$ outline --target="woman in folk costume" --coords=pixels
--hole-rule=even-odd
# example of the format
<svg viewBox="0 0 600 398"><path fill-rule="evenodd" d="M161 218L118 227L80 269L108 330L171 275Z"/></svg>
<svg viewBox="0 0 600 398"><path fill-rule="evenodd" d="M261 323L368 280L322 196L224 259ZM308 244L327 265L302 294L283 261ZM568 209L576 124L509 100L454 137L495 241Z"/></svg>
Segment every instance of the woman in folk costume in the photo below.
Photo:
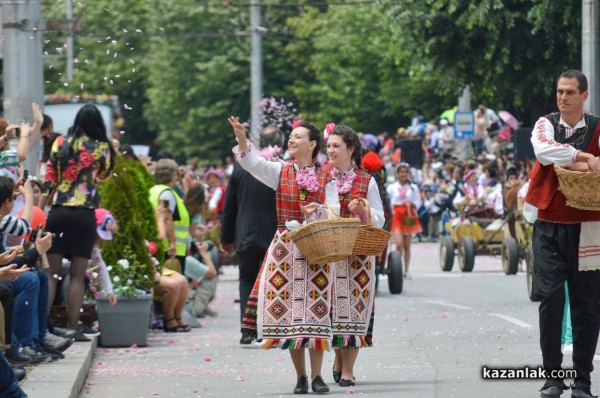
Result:
<svg viewBox="0 0 600 398"><path fill-rule="evenodd" d="M339 262L331 263L334 275L332 290L332 317L333 343L336 357L333 368L333 378L342 387L354 386L353 368L360 348L372 346L372 335L375 286L375 256L352 256ZM359 167L361 163L361 143L356 132L348 127L328 124L325 132L330 134L327 141L327 153L330 163L326 166L330 176L335 180L340 203L340 216L345 217L357 217L365 222L367 217L366 208L363 202L357 199L366 199L371 207L371 223L376 227L382 227L385 221L384 211L377 183L371 175Z"/></svg>
<svg viewBox="0 0 600 398"><path fill-rule="evenodd" d="M389 185L387 189L394 212L391 231L396 243L397 249L402 253L405 267L405 271L404 278L411 279L409 271L411 252L412 234L422 233L422 228L416 211L421 207L422 201L419 189L416 184L411 183L408 178L409 176L409 165L401 162L397 169L398 181Z"/></svg>
<svg viewBox="0 0 600 398"><path fill-rule="evenodd" d="M304 394L308 392L308 381L305 366L305 348L309 349L311 368L312 390L317 393L329 392L329 388L322 379L321 372L324 350L330 350L332 335L330 314L332 273L329 264L317 265L308 263L293 242L288 239L288 227L292 229L304 220L311 221L327 217L327 210L321 205L325 203L335 211L339 208L338 196L335 181L329 179L326 171L314 164L313 160L319 152L321 139L319 132L311 122L295 121L288 142L288 150L295 162L291 163L271 162L259 156L257 150L247 141L244 126L231 116L229 122L233 128L239 145L233 149L239 164L261 182L275 190L278 221L277 231L268 249L258 281L258 298L256 302L256 325L258 338L263 340L263 348L278 347L289 350L297 375L295 394Z"/></svg>
<svg viewBox="0 0 600 398"><path fill-rule="evenodd" d="M464 183L461 190L458 191L453 201L454 208L462 210L465 209L471 212L483 209L486 198L486 191L484 187L478 184L477 179L477 173L475 169L471 169L466 172L463 177Z"/></svg>

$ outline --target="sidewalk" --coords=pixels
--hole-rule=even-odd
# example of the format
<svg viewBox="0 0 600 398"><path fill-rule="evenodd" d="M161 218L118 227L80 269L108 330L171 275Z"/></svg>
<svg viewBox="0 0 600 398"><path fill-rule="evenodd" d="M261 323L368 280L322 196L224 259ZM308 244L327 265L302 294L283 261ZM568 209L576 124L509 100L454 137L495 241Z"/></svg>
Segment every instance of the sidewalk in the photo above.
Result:
<svg viewBox="0 0 600 398"><path fill-rule="evenodd" d="M28 368L27 378L21 384L21 388L28 394L29 398L77 398L86 378L93 359L93 354L97 346L97 337L94 337L91 342L76 342L64 352L65 358L53 363L49 363Z"/></svg>

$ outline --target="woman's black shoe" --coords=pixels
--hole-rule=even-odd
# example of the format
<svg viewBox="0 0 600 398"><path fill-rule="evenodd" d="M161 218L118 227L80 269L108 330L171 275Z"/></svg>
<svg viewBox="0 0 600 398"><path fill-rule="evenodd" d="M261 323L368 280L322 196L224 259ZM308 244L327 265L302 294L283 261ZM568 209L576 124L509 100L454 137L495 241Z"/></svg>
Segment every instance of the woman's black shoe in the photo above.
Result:
<svg viewBox="0 0 600 398"><path fill-rule="evenodd" d="M301 376L298 380L295 388L294 389L294 394L307 394L308 392L308 380L306 376Z"/></svg>
<svg viewBox="0 0 600 398"><path fill-rule="evenodd" d="M312 391L318 394L321 394L326 393L330 391L329 388L323 380L321 376L320 375L315 377L315 378L312 382Z"/></svg>
<svg viewBox="0 0 600 398"><path fill-rule="evenodd" d="M342 379L339 381L339 385L342 387L347 387L354 386L355 384L354 380L346 379Z"/></svg>
<svg viewBox="0 0 600 398"><path fill-rule="evenodd" d="M336 358L334 361L333 368L332 372L334 381L336 384L340 382L341 376L341 371L337 371L335 370L337 357Z"/></svg>

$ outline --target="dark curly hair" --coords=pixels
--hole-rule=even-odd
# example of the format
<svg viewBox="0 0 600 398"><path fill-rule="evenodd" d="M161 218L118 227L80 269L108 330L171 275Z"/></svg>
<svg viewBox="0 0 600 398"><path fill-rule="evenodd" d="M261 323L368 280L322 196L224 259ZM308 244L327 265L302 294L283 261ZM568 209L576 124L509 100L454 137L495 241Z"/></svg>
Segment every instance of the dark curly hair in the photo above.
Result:
<svg viewBox="0 0 600 398"><path fill-rule="evenodd" d="M295 128L303 127L309 130L309 141L315 141L317 146L313 149L312 158L316 158L321 149L322 143L322 138L319 131L316 126L312 123L307 121L301 121Z"/></svg>
<svg viewBox="0 0 600 398"><path fill-rule="evenodd" d="M361 168L362 154L362 145L359 138L358 134L351 128L347 126L341 125L337 125L334 129L331 134L341 137L344 142L348 148L354 148L354 151L352 155L352 159L357 166Z"/></svg>

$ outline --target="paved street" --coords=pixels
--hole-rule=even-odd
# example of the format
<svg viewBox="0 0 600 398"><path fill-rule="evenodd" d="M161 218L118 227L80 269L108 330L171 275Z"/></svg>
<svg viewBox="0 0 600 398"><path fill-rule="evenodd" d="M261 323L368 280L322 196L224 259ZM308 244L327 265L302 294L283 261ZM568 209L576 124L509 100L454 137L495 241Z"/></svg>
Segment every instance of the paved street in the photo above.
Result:
<svg viewBox="0 0 600 398"><path fill-rule="evenodd" d="M481 366L514 368L529 365L537 368L541 359L538 346L537 305L527 299L525 275L505 276L501 269L500 258L477 257L472 274L462 274L456 265L452 273L441 273L438 263L438 244L413 244L413 279L405 283L405 292L401 295L389 295L386 279L382 279L376 304L375 347L361 351L355 370L357 386L347 389L334 385L331 376L333 353L326 353L323 374L331 389L330 396L341 396L350 393L380 397L428 398L433 397L537 397L543 381L484 381L481 376ZM84 388L80 394L80 398L179 397L207 397L290 396L295 383L295 375L287 352L279 350L264 351L239 347L238 318L236 267L225 267L214 308L219 312L218 318L201 319L203 327L188 334L167 334L153 331L147 348L109 349L97 348ZM598 372L593 375L594 386L600 386Z"/></svg>

